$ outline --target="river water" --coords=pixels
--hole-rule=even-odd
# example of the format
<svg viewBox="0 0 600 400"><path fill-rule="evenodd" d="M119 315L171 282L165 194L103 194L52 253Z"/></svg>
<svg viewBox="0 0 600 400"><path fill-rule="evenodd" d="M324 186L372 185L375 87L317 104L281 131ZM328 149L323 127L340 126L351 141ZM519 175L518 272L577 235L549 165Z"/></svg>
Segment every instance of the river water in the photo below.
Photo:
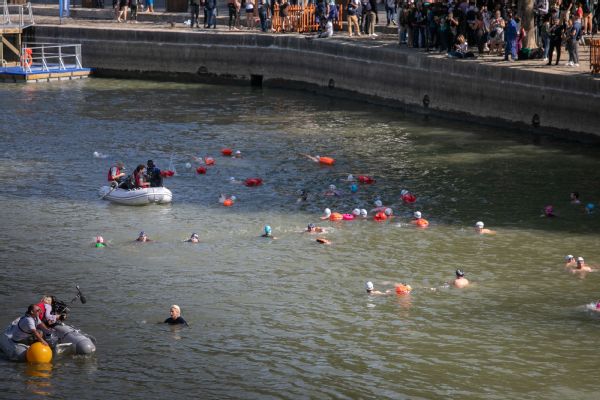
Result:
<svg viewBox="0 0 600 400"><path fill-rule="evenodd" d="M597 352L600 318L584 306L600 297L600 272L579 277L564 270L565 254L583 255L589 264L600 264L600 211L590 214L569 202L569 192L579 190L584 203L600 201L598 148L536 139L520 133L403 114L396 110L291 91L136 81L89 79L81 82L0 86L2 115L0 154L0 283L0 322L5 326L46 292L70 301L79 283L88 303L73 303L70 323L97 338L97 353L91 358L57 356L51 366L36 367L0 360L0 397L9 399L38 397L86 399L190 397L203 398L331 398L594 399L598 397ZM130 172L151 157L160 168L177 170L165 183L175 194L172 206L120 207L99 199L97 193L113 160L124 160ZM377 195L398 214L391 222L355 221L336 224L317 220L325 207L346 213L356 207L371 208ZM393 288L394 282L407 282L415 288L410 296L367 297L363 286L370 279L379 290ZM300 233L310 221L330 228L331 247L317 244L314 236ZM342 180L348 173L373 175L377 181L353 194ZM161 323L174 303L180 305L190 328L172 328ZM463 290L443 288L459 266L473 285ZM206 175L196 175L194 158L209 155L217 159ZM432 223L428 229L418 230L406 222L417 208ZM319 166L298 153L326 155L337 158L335 167ZM263 177L264 185L252 188L228 183L228 178ZM477 236L471 227L480 219L497 232L496 236ZM403 205L398 194L405 187L418 196L416 205ZM232 208L222 207L217 200L221 192L239 198ZM223 147L241 150L245 158L233 159L220 156ZM323 195L329 184L336 184L343 194L335 199ZM260 238L264 224L270 224L278 241ZM554 204L558 218L540 218L542 208ZM101 250L93 247L94 236L102 234L110 246ZM133 242L142 229L155 241L144 244ZM201 236L198 246L182 242L194 231ZM310 190L308 202L296 202L301 189Z"/></svg>

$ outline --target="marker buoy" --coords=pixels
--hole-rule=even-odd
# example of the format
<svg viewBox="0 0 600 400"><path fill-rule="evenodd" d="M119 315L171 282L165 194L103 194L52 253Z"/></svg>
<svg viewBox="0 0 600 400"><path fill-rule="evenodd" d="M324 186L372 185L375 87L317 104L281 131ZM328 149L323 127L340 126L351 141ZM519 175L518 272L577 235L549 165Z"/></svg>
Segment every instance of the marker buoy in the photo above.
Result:
<svg viewBox="0 0 600 400"><path fill-rule="evenodd" d="M27 351L26 356L28 362L33 363L49 363L52 359L52 351L49 346L45 345L40 342L36 342L31 345Z"/></svg>

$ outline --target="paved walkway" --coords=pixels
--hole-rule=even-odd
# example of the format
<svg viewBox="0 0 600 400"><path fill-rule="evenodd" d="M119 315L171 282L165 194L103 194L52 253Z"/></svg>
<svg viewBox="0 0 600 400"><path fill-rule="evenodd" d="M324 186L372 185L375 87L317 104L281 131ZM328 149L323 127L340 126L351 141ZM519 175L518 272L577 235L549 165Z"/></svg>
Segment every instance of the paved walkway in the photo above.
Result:
<svg viewBox="0 0 600 400"><path fill-rule="evenodd" d="M258 29L250 30L244 27L238 31L229 31L224 9L218 19L216 29L191 28L182 23L190 17L188 13L169 13L158 11L154 13L140 13L139 23L119 23L111 17L113 12L109 9L74 9L72 15L77 18L64 18L61 23L58 17L52 15L58 15L57 6L49 5L34 5L34 15L36 24L82 26L104 27L108 29L165 30L191 31L215 34L243 35L248 33L296 36L308 36L312 34L282 33L263 33ZM559 66L546 66L542 59L511 62L505 62L501 56L484 54L476 59L460 60L453 60L457 62L478 63L505 68L535 71L540 73L561 74L567 74L579 78L600 80L600 75L590 75L590 47L579 45L580 67L564 66L568 59L568 52L563 49ZM446 54L435 51L427 52L423 49L415 49L409 48L405 45L399 46L396 28L377 25L377 37L348 37L347 32L336 31L333 37L327 40L366 46L382 47L392 50L415 54L425 57L446 58ZM385 21L385 14L380 14L380 21ZM478 49L472 49L476 54Z"/></svg>

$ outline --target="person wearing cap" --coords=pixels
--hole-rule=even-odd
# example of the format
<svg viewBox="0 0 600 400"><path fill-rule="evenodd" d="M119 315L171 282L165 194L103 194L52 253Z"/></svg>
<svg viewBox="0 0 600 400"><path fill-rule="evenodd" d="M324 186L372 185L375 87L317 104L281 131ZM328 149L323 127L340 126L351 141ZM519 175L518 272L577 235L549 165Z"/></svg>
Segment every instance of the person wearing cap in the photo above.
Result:
<svg viewBox="0 0 600 400"><path fill-rule="evenodd" d="M376 199L374 203L375 208L371 209L371 213L384 212L386 208L388 208L389 207L383 205L382 201L380 199Z"/></svg>
<svg viewBox="0 0 600 400"><path fill-rule="evenodd" d="M307 233L326 233L326 231L324 228L316 226L314 223L309 223L306 230L304 231Z"/></svg>
<svg viewBox="0 0 600 400"><path fill-rule="evenodd" d="M234 154L233 158L242 158L242 154L240 150L236 150Z"/></svg>
<svg viewBox="0 0 600 400"><path fill-rule="evenodd" d="M262 237L274 240L278 239L272 235L272 228L268 225L267 224L264 228L264 233L260 236Z"/></svg>
<svg viewBox="0 0 600 400"><path fill-rule="evenodd" d="M330 218L331 214L331 210L329 208L325 208L324 213L322 217L319 218L322 220L326 220Z"/></svg>
<svg viewBox="0 0 600 400"><path fill-rule="evenodd" d="M364 219L368 218L368 213L366 209L360 209L360 216Z"/></svg>
<svg viewBox="0 0 600 400"><path fill-rule="evenodd" d="M97 236L96 239L95 247L97 248L101 248L106 247L106 245L102 236Z"/></svg>
<svg viewBox="0 0 600 400"><path fill-rule="evenodd" d="M195 243L199 243L199 235L196 233L192 233L192 234L188 240L186 240L186 242Z"/></svg>
<svg viewBox="0 0 600 400"><path fill-rule="evenodd" d="M181 316L181 310L179 306L177 305L172 305L170 308L170 317L165 320L164 323L166 323L170 325L177 325L182 324L188 326L187 322Z"/></svg>
<svg viewBox="0 0 600 400"><path fill-rule="evenodd" d="M141 242L149 242L152 240L144 233L146 232L142 231L139 234L137 239L136 240L136 241Z"/></svg>
<svg viewBox="0 0 600 400"><path fill-rule="evenodd" d="M595 270L586 265L583 257L578 257L576 263L576 267L572 269L571 268L571 272L576 273L582 273L591 272L595 271Z"/></svg>
<svg viewBox="0 0 600 400"><path fill-rule="evenodd" d="M114 164L116 165L111 166L108 172L108 182L112 184L114 182L117 186L121 184L125 179L126 175L124 171L125 171L125 166L123 162L119 161Z"/></svg>
<svg viewBox="0 0 600 400"><path fill-rule="evenodd" d="M327 196L340 196L341 194L341 193L337 188L335 185L331 184L330 186L329 184L328 190L324 192L324 195Z"/></svg>
<svg viewBox="0 0 600 400"><path fill-rule="evenodd" d="M422 213L419 211L415 211L413 215L414 219L410 221L410 223L423 228L428 227L429 223L426 219L422 218Z"/></svg>
<svg viewBox="0 0 600 400"><path fill-rule="evenodd" d="M455 272L456 277L453 283L454 287L459 288L463 288L469 285L469 280L464 277L464 273L461 269L457 269Z"/></svg>
<svg viewBox="0 0 600 400"><path fill-rule="evenodd" d="M146 175L151 187L163 187L163 179L161 175L161 170L154 164L153 160L148 160L147 163Z"/></svg>
<svg viewBox="0 0 600 400"><path fill-rule="evenodd" d="M541 217L556 217L556 214L554 214L554 210L552 205L546 205L543 210L543 215L542 213Z"/></svg>
<svg viewBox="0 0 600 400"><path fill-rule="evenodd" d="M571 268L576 266L577 264L577 262L574 256L572 255L568 255L566 256L565 257L565 268Z"/></svg>
<svg viewBox="0 0 600 400"><path fill-rule="evenodd" d="M484 224L482 221L478 221L475 225L475 231L479 234L496 234L496 231L491 230L486 228L484 228Z"/></svg>
<svg viewBox="0 0 600 400"><path fill-rule="evenodd" d="M374 287L373 283L371 281L367 281L365 285L365 288L368 295L387 295L392 293L392 291L393 290L389 289L384 292L378 291L380 290L375 290Z"/></svg>

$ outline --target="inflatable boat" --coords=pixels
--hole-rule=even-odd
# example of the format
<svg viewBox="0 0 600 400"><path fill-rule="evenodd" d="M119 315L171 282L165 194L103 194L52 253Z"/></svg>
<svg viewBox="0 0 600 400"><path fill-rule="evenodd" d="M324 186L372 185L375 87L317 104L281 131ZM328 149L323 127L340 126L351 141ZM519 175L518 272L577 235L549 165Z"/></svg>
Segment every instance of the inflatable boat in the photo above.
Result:
<svg viewBox="0 0 600 400"><path fill-rule="evenodd" d="M102 199L110 201L117 204L137 206L151 204L151 203L160 204L167 204L172 202L172 193L169 189L162 187L139 188L130 190L118 188L114 189L108 186L104 186L100 188L99 193Z"/></svg>
<svg viewBox="0 0 600 400"><path fill-rule="evenodd" d="M94 338L67 324L60 323L52 327L54 331L50 334L46 334L44 338L52 349L54 354L90 355L96 351L95 340ZM0 336L0 348L7 358L14 361L26 361L26 355L29 345L12 341L12 326L17 324L20 318L16 318L6 329Z"/></svg>

